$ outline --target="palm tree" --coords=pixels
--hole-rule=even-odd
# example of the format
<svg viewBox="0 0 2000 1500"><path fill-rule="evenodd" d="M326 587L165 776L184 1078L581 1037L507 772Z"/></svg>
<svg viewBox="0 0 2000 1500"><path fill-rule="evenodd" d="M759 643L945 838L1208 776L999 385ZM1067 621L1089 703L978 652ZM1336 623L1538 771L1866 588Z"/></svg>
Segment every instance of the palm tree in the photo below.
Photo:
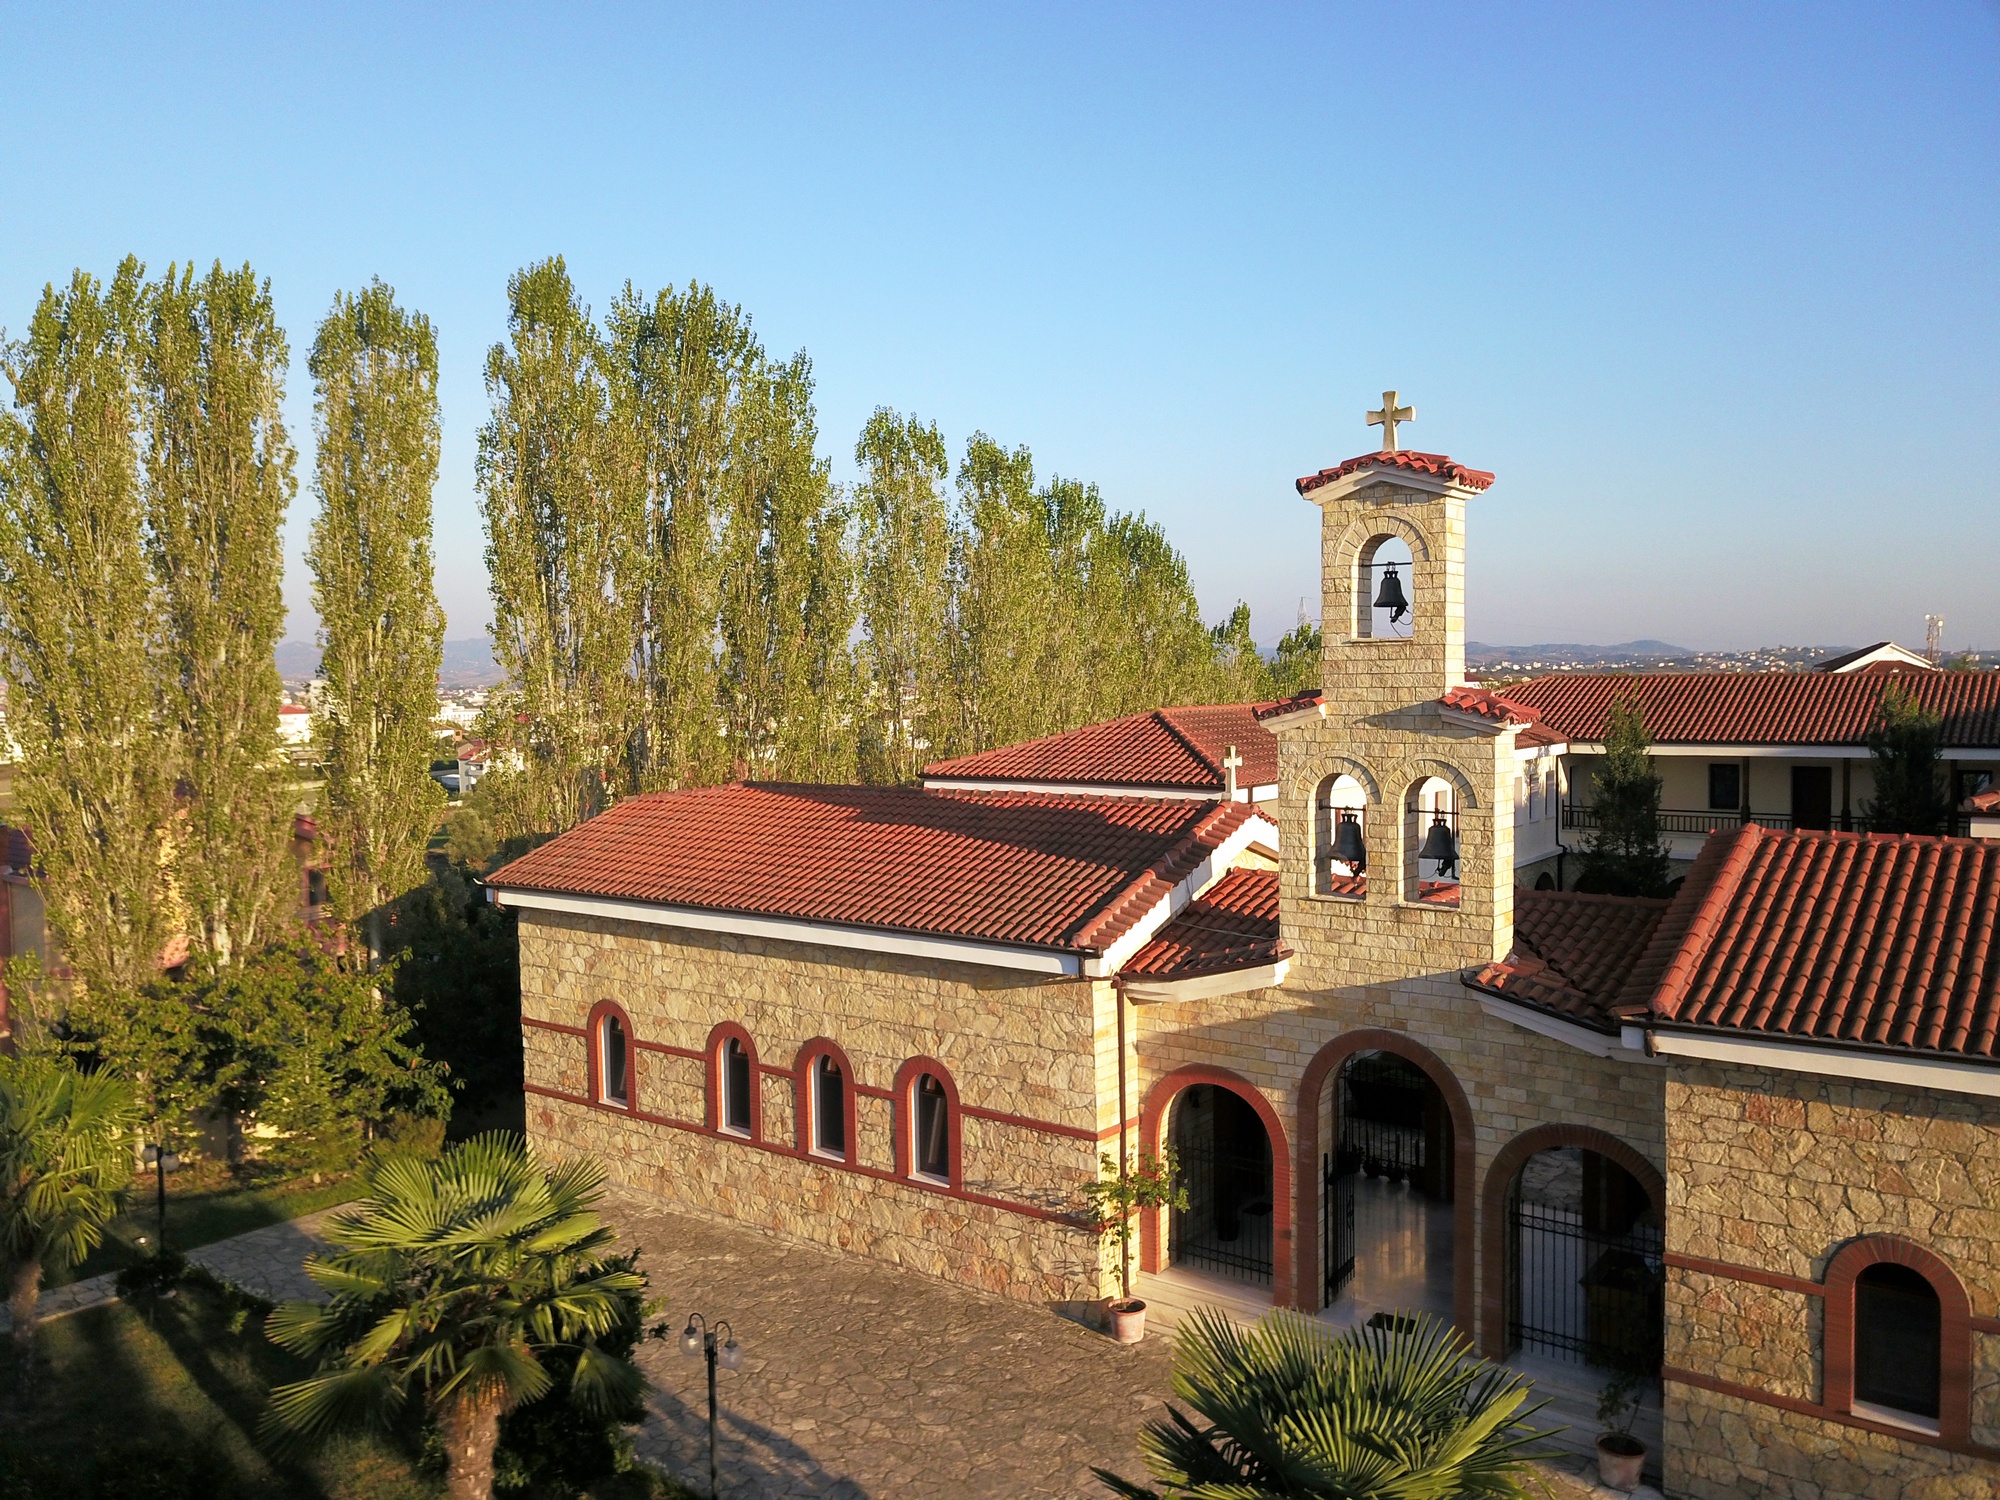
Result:
<svg viewBox="0 0 2000 1500"><path fill-rule="evenodd" d="M334 1218L324 1233L346 1253L306 1261L306 1272L331 1295L329 1303L290 1302L272 1312L266 1330L275 1343L320 1362L317 1374L274 1389L267 1425L275 1437L310 1442L347 1428L383 1423L415 1397L442 1429L452 1500L488 1500L500 1420L505 1411L547 1393L555 1383L544 1361L569 1366L569 1396L586 1410L609 1414L625 1408L642 1386L635 1366L599 1345L623 1325L645 1278L609 1252L614 1236L595 1211L605 1173L596 1161L539 1164L518 1136L495 1132L449 1148L437 1159L389 1156L370 1169L369 1197Z"/></svg>
<svg viewBox="0 0 2000 1500"><path fill-rule="evenodd" d="M44 1057L0 1058L0 1262L7 1270L18 1401L25 1407L31 1396L37 1328L36 1310L44 1273L73 1267L99 1244L132 1172L130 1133L139 1116L131 1087L111 1074L80 1074L72 1063Z"/></svg>
<svg viewBox="0 0 2000 1500"><path fill-rule="evenodd" d="M1141 1450L1163 1490L1144 1489L1099 1468L1095 1473L1115 1493L1133 1500L1443 1500L1451 1497L1517 1498L1540 1492L1526 1471L1526 1446L1546 1434L1526 1428L1528 1381L1472 1357L1468 1343L1445 1323L1426 1317L1397 1319L1387 1327L1353 1328L1338 1334L1292 1311L1276 1310L1245 1331L1207 1308L1184 1320L1175 1338L1173 1390L1194 1415L1169 1406L1170 1420L1150 1421L1141 1434Z"/></svg>

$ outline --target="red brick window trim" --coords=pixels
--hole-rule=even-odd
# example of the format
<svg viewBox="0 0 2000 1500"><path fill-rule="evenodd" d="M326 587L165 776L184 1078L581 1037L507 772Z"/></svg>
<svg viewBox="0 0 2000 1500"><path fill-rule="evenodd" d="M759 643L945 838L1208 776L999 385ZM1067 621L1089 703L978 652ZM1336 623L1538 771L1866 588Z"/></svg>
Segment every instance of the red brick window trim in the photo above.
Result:
<svg viewBox="0 0 2000 1500"><path fill-rule="evenodd" d="M705 1046L708 1128L717 1133L754 1141L763 1140L761 1097L761 1072L754 1040L745 1028L734 1022L721 1022L712 1029Z"/></svg>
<svg viewBox="0 0 2000 1500"><path fill-rule="evenodd" d="M1947 1263L1921 1246L1894 1236L1872 1234L1848 1243L1830 1260L1825 1277L1824 1404L1828 1409L1876 1422L1907 1426L1920 1433L1931 1430L1920 1415L1901 1415L1856 1398L1857 1288L1864 1272L1875 1266L1892 1265L1906 1268L1924 1279L1939 1299L1939 1409L1934 1433L1945 1445L1964 1445L1970 1442L1971 1307L1962 1285Z"/></svg>
<svg viewBox="0 0 2000 1500"><path fill-rule="evenodd" d="M615 1002L607 1000L598 1002L589 1013L585 1029L589 1096L593 1102L624 1110L636 1109L639 1098L636 1035L628 1014Z"/></svg>
<svg viewBox="0 0 2000 1500"><path fill-rule="evenodd" d="M906 1060L896 1075L894 1091L896 1173L900 1177L961 1190L963 1186L960 1100L950 1071L935 1058L919 1057Z"/></svg>
<svg viewBox="0 0 2000 1500"><path fill-rule="evenodd" d="M824 1160L853 1164L857 1160L856 1117L857 1077L844 1051L832 1040L822 1037L810 1040L801 1048L796 1061L796 1093L797 1147L801 1153ZM833 1138L836 1129L840 1133L837 1143Z"/></svg>

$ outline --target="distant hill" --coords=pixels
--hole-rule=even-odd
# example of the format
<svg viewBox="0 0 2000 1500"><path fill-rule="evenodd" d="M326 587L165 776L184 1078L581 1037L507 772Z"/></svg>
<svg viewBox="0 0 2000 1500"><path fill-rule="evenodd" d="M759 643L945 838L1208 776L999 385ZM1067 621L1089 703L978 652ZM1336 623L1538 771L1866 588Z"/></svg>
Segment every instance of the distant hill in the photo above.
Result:
<svg viewBox="0 0 2000 1500"><path fill-rule="evenodd" d="M461 688L494 686L502 682L504 675L493 661L488 638L480 637L444 641L439 678L440 687ZM316 675L320 662L320 648L311 641L288 640L278 644L275 655L281 677L287 684L302 685Z"/></svg>
<svg viewBox="0 0 2000 1500"><path fill-rule="evenodd" d="M1697 654L1694 650L1651 639L1604 646L1569 643L1549 643L1519 646L1501 646L1468 641L1465 648L1468 661L1473 663L1537 658L1579 663L1621 663L1636 660L1657 660L1671 658L1694 658Z"/></svg>

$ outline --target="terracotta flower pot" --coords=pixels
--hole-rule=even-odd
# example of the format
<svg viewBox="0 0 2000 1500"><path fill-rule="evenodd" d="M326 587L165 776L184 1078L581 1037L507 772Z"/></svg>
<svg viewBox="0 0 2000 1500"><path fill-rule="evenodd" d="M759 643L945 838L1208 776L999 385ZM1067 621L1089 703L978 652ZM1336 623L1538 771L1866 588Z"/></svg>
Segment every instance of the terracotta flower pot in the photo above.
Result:
<svg viewBox="0 0 2000 1500"><path fill-rule="evenodd" d="M1112 1300L1107 1307L1109 1330L1117 1343L1135 1344L1143 1340L1146 1305L1144 1301L1136 1299Z"/></svg>
<svg viewBox="0 0 2000 1500"><path fill-rule="evenodd" d="M1628 1434L1606 1434L1597 1439L1596 1448L1600 1478L1604 1485L1615 1490L1630 1491L1639 1486L1647 1450L1645 1444Z"/></svg>

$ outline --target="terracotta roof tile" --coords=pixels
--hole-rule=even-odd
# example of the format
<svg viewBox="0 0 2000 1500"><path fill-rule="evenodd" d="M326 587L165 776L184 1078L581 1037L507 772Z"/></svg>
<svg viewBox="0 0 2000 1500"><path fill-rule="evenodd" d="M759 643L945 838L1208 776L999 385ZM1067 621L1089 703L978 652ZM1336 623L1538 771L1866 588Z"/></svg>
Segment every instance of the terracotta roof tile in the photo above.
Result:
<svg viewBox="0 0 2000 1500"><path fill-rule="evenodd" d="M2000 814L2000 786L1976 794L1966 799L1962 810L1970 813L1991 814Z"/></svg>
<svg viewBox="0 0 2000 1500"><path fill-rule="evenodd" d="M1618 1028L1611 1007L1619 997L1635 961L1644 952L1669 905L1669 901L1554 891L1524 891L1516 893L1515 948L1506 961L1465 972L1467 984L1612 1034Z"/></svg>
<svg viewBox="0 0 2000 1500"><path fill-rule="evenodd" d="M1257 719L1258 703L1164 708L1145 712L926 766L925 778L1138 788L1219 794L1225 785L1222 763L1229 745L1235 744L1243 762L1237 773L1239 788L1274 784L1277 779L1277 742Z"/></svg>
<svg viewBox="0 0 2000 1500"><path fill-rule="evenodd" d="M631 798L508 865L489 878L493 887L612 898L1089 953L1100 952L1125 935L1214 850L1260 814L1248 803L741 783Z"/></svg>
<svg viewBox="0 0 2000 1500"><path fill-rule="evenodd" d="M1438 701L1444 707L1494 722L1528 725L1540 718L1535 710L1504 695L1487 689L1469 686L1458 686L1447 691Z"/></svg>
<svg viewBox="0 0 2000 1500"><path fill-rule="evenodd" d="M1177 979L1271 964L1291 953L1279 937L1279 876L1274 870L1234 869L1168 923L1120 969L1120 975L1153 979Z"/></svg>
<svg viewBox="0 0 2000 1500"><path fill-rule="evenodd" d="M1574 742L1601 743L1610 704L1621 697L1641 705L1646 730L1655 742L1685 744L1862 745L1886 687L1880 675L1793 671L1767 674L1584 674L1547 676L1510 689L1508 698L1532 711L1545 724ZM1896 674L1895 683L1941 717L1947 746L2000 749L2000 672L1917 672Z"/></svg>
<svg viewBox="0 0 2000 1500"><path fill-rule="evenodd" d="M1368 469L1400 470L1441 478L1474 491L1483 491L1494 482L1494 474L1469 468L1445 455L1406 450L1379 452L1360 455L1296 481L1297 490L1302 496L1348 475Z"/></svg>

